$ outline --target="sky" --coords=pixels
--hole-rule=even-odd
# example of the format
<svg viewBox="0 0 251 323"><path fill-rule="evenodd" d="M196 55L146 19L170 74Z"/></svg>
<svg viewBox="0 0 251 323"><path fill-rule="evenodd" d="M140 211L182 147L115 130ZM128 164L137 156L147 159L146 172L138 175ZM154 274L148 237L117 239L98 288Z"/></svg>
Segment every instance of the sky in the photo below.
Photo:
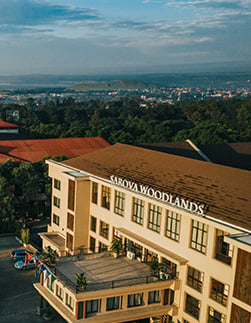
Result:
<svg viewBox="0 0 251 323"><path fill-rule="evenodd" d="M73 74L156 73L172 71L188 66L194 67L199 66L203 68L213 66L251 66L251 0L0 0L0 75L12 75L37 73L50 74Z"/></svg>

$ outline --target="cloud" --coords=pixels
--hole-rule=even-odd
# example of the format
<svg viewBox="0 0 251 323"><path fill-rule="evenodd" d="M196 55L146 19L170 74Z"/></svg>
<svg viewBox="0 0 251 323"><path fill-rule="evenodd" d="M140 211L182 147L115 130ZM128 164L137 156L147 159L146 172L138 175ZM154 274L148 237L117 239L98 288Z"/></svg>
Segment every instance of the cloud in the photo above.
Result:
<svg viewBox="0 0 251 323"><path fill-rule="evenodd" d="M57 23L59 21L64 21L69 22L76 21L97 20L100 18L96 11L96 10L84 8L78 8L70 6L58 5L54 5L44 1L20 0L0 0L0 25L15 25L28 26L45 25Z"/></svg>
<svg viewBox="0 0 251 323"><path fill-rule="evenodd" d="M251 6L249 2L245 0L241 1L231 0L193 0L191 1L168 1L166 5L169 6L174 6L191 8L206 9L210 9L217 10L222 9L231 10L246 9L246 8Z"/></svg>

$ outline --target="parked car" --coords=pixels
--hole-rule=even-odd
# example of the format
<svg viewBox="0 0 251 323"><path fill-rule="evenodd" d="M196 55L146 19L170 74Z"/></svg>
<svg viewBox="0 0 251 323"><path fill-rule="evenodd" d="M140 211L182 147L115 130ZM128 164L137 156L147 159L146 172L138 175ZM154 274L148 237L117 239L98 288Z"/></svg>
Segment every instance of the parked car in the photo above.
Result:
<svg viewBox="0 0 251 323"><path fill-rule="evenodd" d="M12 260L15 262L21 260L25 260L26 252L28 252L24 249L15 249L17 250L13 250L11 254Z"/></svg>
<svg viewBox="0 0 251 323"><path fill-rule="evenodd" d="M25 263L25 261L24 260L20 260L14 263L14 267L19 270L34 269L36 268L37 263L37 259L34 257L33 256L30 260Z"/></svg>

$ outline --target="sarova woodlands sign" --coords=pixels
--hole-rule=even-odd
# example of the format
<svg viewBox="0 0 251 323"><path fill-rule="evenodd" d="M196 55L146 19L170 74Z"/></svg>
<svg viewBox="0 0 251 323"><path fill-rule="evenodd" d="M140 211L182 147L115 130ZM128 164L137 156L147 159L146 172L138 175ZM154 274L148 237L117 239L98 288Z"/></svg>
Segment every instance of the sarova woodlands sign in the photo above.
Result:
<svg viewBox="0 0 251 323"><path fill-rule="evenodd" d="M168 193L158 190L156 190L146 185L140 184L133 181L118 177L114 175L111 175L110 178L111 182L126 189L128 189L137 193L140 193L145 195L151 198L155 198L155 199L183 209L202 215L204 214L204 210L205 206L204 204L200 204L190 201L190 200L179 197L174 194Z"/></svg>

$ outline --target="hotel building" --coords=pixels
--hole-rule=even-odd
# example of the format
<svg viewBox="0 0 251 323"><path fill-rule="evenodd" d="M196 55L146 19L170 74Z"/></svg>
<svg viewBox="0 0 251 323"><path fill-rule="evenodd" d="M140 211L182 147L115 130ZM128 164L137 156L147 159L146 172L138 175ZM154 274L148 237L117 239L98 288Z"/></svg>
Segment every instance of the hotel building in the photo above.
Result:
<svg viewBox="0 0 251 323"><path fill-rule="evenodd" d="M50 245L61 256L54 269L48 268L40 276L40 283L33 284L41 296L41 305L45 299L68 322L172 322L193 323L216 322L251 323L251 240L250 193L251 173L247 171L122 144L115 145L62 162L48 161L49 175L52 179L52 213L51 222L46 233L41 234L43 241L43 249ZM83 291L76 286L74 277L75 273L84 273L88 283ZM116 258L111 255L111 244L116 240L121 241L123 248L120 256Z"/></svg>

